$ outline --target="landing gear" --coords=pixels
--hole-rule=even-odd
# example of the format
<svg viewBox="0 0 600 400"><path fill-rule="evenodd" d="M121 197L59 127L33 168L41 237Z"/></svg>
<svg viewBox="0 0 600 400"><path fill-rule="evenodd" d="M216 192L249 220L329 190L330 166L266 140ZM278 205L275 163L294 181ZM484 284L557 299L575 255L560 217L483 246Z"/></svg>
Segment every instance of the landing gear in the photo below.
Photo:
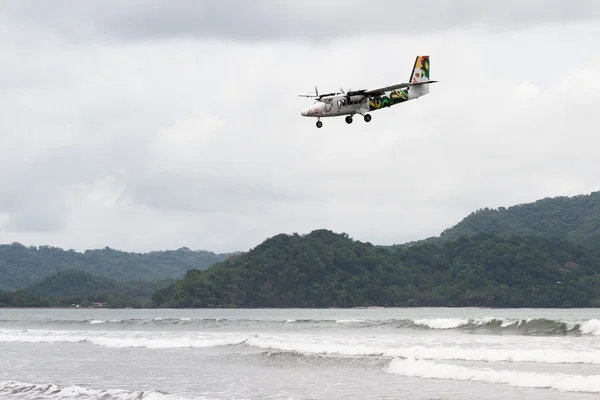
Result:
<svg viewBox="0 0 600 400"><path fill-rule="evenodd" d="M317 128L321 128L323 125L323 124L319 119L316 123Z"/></svg>
<svg viewBox="0 0 600 400"><path fill-rule="evenodd" d="M353 116L349 115L345 117L345 120L347 124L351 124L353 121L352 117Z"/></svg>
<svg viewBox="0 0 600 400"><path fill-rule="evenodd" d="M365 114L364 117L364 121L367 122L371 121L371 115L369 114Z"/></svg>

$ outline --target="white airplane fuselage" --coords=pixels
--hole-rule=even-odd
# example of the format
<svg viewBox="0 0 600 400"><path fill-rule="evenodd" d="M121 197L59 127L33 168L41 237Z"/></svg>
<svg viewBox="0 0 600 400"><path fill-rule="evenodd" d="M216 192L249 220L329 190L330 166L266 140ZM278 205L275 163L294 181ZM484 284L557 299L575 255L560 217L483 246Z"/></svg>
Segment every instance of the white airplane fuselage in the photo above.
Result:
<svg viewBox="0 0 600 400"><path fill-rule="evenodd" d="M430 60L428 55L418 55L415 60L409 80L405 83L394 84L372 89L364 89L338 93L330 93L323 95L319 95L315 86L315 94L299 95L305 97L312 97L316 99L315 103L301 111L301 116L317 118L317 128L322 127L321 118L341 116L346 115L345 119L348 124L352 123L354 114L361 114L368 123L371 119L369 112L385 108L424 96L429 93L429 84L437 81L430 81Z"/></svg>
<svg viewBox="0 0 600 400"><path fill-rule="evenodd" d="M317 117L321 118L326 117L331 117L344 115L361 114L366 114L369 110L369 98L362 96L351 96L349 101L344 94L324 98L303 110L302 110L301 115L307 117Z"/></svg>
<svg viewBox="0 0 600 400"><path fill-rule="evenodd" d="M359 95L347 97L345 94L338 94L322 98L321 100L301 111L301 115L307 117L315 117L319 118L358 114L365 115L369 112L389 107L393 105L417 98L427 93L426 91L421 88L410 88L413 90L396 90L386 93L382 96L371 97Z"/></svg>

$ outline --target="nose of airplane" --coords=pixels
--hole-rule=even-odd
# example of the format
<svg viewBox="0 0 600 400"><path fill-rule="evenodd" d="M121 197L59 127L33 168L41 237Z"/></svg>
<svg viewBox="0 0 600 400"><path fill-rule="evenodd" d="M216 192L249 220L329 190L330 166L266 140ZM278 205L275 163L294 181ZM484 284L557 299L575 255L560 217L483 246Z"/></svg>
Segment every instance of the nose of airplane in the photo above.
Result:
<svg viewBox="0 0 600 400"><path fill-rule="evenodd" d="M301 111L301 116L308 116L309 108L307 108Z"/></svg>

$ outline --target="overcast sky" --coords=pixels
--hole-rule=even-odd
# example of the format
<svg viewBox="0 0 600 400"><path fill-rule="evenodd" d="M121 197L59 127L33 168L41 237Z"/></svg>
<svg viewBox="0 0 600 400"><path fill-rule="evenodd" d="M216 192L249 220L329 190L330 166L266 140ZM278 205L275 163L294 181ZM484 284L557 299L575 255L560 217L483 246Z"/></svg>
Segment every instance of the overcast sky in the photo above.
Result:
<svg viewBox="0 0 600 400"><path fill-rule="evenodd" d="M365 0L284 2L280 1L197 1L187 0L51 1L4 0L0 5L0 241L78 249L110 247L130 251L173 249L184 246L221 252L251 249L271 235L327 228L373 244L401 243L438 234L478 208L508 206L550 196L586 194L600 189L600 1L483 1L479 0L375 1L367 8ZM417 53L431 55L431 78L439 81L426 97L373 113L370 124L357 117L351 126L341 118L323 120L325 126L317 130L314 119L299 116L312 100L296 97L318 85L320 91L367 88L407 81Z"/></svg>

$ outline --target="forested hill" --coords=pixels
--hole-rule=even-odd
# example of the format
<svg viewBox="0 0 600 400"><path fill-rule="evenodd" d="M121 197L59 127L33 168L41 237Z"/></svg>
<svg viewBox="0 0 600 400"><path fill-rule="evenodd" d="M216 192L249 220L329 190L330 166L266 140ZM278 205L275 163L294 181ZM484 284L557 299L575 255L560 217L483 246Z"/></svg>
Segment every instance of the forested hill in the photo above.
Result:
<svg viewBox="0 0 600 400"><path fill-rule="evenodd" d="M427 244L395 248L378 247L326 230L316 230L307 235L278 235L268 239L247 253L234 256L203 271L193 270L175 284L157 292L152 299L152 305L160 307L342 307L365 306L477 306L500 307L577 307L600 306L600 257L594 252L581 246L560 239L522 236L503 237L491 234L479 234L447 242L440 246Z"/></svg>
<svg viewBox="0 0 600 400"><path fill-rule="evenodd" d="M93 250L88 250L82 253L49 246L27 247L19 243L0 245L0 290L13 290L27 287L38 282L47 277L65 269L77 269L89 272L99 276L114 279L120 281L130 281L157 278L181 278L188 269L203 269L219 261L226 259L230 254L218 254L207 251L193 251L187 248L169 251L157 251L146 253L134 253L115 250L107 247L103 249Z"/></svg>
<svg viewBox="0 0 600 400"><path fill-rule="evenodd" d="M541 199L536 202L495 209L485 208L472 213L456 225L442 232L440 239L453 240L463 236L483 232L505 235L509 234L524 235L537 235L564 239L579 243L594 248L600 248L600 192L594 192L588 195L582 195L571 197L557 197Z"/></svg>
<svg viewBox="0 0 600 400"><path fill-rule="evenodd" d="M109 307L143 307L148 303L153 293L175 282L174 278L156 278L125 282L121 282L110 278L102 277L80 270L66 269L45 278L41 281L24 289L23 292L38 296L49 305L62 306L68 306L75 304L85 306L97 302L105 303Z"/></svg>

